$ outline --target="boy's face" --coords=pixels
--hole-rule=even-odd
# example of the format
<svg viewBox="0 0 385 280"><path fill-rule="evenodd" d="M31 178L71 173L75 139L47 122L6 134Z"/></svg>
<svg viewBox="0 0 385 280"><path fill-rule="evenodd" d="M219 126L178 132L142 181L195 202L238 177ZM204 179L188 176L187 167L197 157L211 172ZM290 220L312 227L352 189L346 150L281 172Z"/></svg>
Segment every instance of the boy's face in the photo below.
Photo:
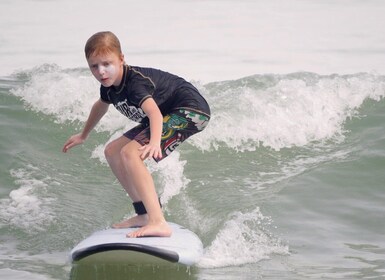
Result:
<svg viewBox="0 0 385 280"><path fill-rule="evenodd" d="M95 78L105 87L109 87L113 85L115 86L119 86L122 78L123 72L124 58L123 54L119 55L111 52L106 54L98 55L91 55L87 60L90 69Z"/></svg>

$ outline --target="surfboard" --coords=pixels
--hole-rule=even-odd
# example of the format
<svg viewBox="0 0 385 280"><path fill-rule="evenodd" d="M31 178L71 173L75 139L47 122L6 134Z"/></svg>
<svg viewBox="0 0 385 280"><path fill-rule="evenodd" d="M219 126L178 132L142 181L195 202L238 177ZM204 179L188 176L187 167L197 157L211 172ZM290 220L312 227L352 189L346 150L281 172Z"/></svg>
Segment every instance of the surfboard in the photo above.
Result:
<svg viewBox="0 0 385 280"><path fill-rule="evenodd" d="M126 234L137 229L133 228L119 229L109 229L98 231L94 233L79 243L71 250L70 255L72 262L85 264L100 263L106 264L111 263L140 264L153 264L157 265L177 263L190 266L198 262L203 253L203 246L201 240L196 234L184 227L174 223L169 223L173 231L171 237L155 237L127 238Z"/></svg>

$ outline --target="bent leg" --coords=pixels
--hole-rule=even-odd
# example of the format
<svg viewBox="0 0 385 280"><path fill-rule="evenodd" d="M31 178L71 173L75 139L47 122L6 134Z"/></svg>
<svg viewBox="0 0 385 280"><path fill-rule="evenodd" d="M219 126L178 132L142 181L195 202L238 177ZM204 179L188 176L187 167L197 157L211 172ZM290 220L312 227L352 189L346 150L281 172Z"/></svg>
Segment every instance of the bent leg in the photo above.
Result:
<svg viewBox="0 0 385 280"><path fill-rule="evenodd" d="M157 193L156 194L154 183L151 175L140 156L139 148L143 147L137 141L131 141L124 146L121 150L121 159L127 175L130 179L130 181L135 188L135 192L144 204L148 214L148 224L136 231L130 234L129 237L152 236L159 236L166 237L171 235L171 230L164 218L162 211L159 204Z"/></svg>
<svg viewBox="0 0 385 280"><path fill-rule="evenodd" d="M131 140L124 136L122 136L108 144L105 150L105 156L110 167L113 173L134 203L142 200L136 191L136 190L133 184L124 167L121 157L121 151L124 146L128 144ZM148 222L148 215L144 214L135 216L121 222L112 225L113 228L126 228L146 225Z"/></svg>
<svg viewBox="0 0 385 280"><path fill-rule="evenodd" d="M133 201L137 201L141 199L140 198L135 189L129 176L127 176L126 171L123 165L121 157L121 151L124 146L128 144L131 140L123 136L122 136L117 139L109 143L106 147L104 152L107 161L113 173Z"/></svg>

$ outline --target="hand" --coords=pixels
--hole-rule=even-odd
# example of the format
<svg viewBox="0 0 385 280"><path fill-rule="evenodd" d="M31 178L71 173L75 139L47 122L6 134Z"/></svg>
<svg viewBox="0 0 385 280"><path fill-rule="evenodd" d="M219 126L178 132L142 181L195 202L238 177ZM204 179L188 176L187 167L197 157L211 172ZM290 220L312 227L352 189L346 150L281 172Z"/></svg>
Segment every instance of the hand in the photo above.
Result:
<svg viewBox="0 0 385 280"><path fill-rule="evenodd" d="M140 148L139 147L139 151L142 151L141 156L140 156L142 160L147 159L145 158L152 157L157 159L161 159L162 157L162 153L160 145L155 145L151 143L150 143L146 145L145 145Z"/></svg>
<svg viewBox="0 0 385 280"><path fill-rule="evenodd" d="M80 133L75 135L71 136L65 143L62 150L65 153L71 148L77 145L82 144L83 144L85 140Z"/></svg>

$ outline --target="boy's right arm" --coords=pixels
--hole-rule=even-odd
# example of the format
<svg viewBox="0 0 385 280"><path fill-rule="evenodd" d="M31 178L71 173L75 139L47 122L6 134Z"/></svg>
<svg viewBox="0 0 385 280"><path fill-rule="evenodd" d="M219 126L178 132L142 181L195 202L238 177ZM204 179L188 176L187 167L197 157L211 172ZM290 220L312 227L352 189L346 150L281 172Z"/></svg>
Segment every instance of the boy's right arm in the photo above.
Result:
<svg viewBox="0 0 385 280"><path fill-rule="evenodd" d="M105 114L108 110L109 104L105 103L100 99L96 101L92 107L91 111L82 132L74 135L69 138L64 145L62 151L65 153L71 148L77 145L81 144L86 140L88 136L91 131Z"/></svg>

